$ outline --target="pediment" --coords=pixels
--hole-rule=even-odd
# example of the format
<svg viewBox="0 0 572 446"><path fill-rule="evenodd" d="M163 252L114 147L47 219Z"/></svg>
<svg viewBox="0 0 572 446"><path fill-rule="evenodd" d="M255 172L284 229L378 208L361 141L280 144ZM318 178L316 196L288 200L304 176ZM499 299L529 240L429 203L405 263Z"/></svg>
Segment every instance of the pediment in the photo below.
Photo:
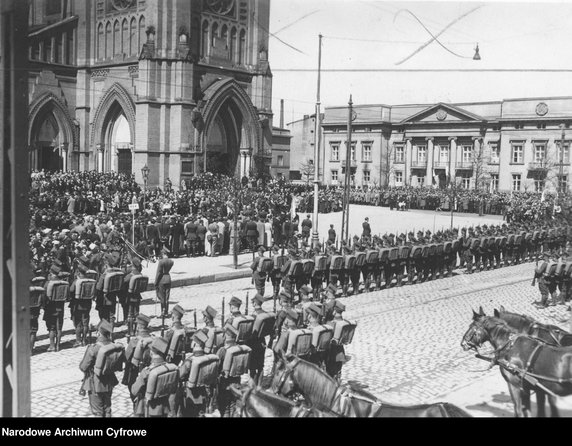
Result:
<svg viewBox="0 0 572 446"><path fill-rule="evenodd" d="M415 114L408 117L400 122L405 123L438 123L442 122L446 123L457 122L477 122L484 121L484 118L455 106L448 104L440 103L431 106Z"/></svg>

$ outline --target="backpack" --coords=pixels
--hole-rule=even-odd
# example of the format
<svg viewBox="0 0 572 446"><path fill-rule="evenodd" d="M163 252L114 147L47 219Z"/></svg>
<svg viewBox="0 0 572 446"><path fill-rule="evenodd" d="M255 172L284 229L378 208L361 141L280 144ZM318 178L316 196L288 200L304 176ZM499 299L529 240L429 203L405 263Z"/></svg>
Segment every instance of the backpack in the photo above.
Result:
<svg viewBox="0 0 572 446"><path fill-rule="evenodd" d="M98 272L94 270L89 270L84 273L85 277L90 279L97 280L98 278Z"/></svg>
<svg viewBox="0 0 572 446"><path fill-rule="evenodd" d="M139 275L133 275L130 279L129 283L128 292L134 294L141 293L147 291L149 279L147 276Z"/></svg>
<svg viewBox="0 0 572 446"><path fill-rule="evenodd" d="M204 348L205 353L209 354L210 353L216 353L224 344L225 339L223 327L210 327L207 332L208 338Z"/></svg>
<svg viewBox="0 0 572 446"><path fill-rule="evenodd" d="M473 237L470 242L470 248L471 250L475 250L479 248L480 244L480 240L479 238L475 238Z"/></svg>
<svg viewBox="0 0 572 446"><path fill-rule="evenodd" d="M69 283L65 281L59 280L53 280L48 282L46 293L47 298L51 301L56 302L64 302L68 299L69 293Z"/></svg>
<svg viewBox="0 0 572 446"><path fill-rule="evenodd" d="M389 256L389 260L392 261L397 260L399 256L399 247L394 247L390 249Z"/></svg>
<svg viewBox="0 0 572 446"><path fill-rule="evenodd" d="M344 257L344 266L346 270L350 270L354 268L356 263L356 256L354 255L347 255L345 256Z"/></svg>
<svg viewBox="0 0 572 446"><path fill-rule="evenodd" d="M304 274L306 275L310 275L313 273L315 264L314 260L310 259L305 259L303 260L302 261Z"/></svg>
<svg viewBox="0 0 572 446"><path fill-rule="evenodd" d="M283 255L278 255L273 257L274 266L274 270L279 270L283 267L287 260L287 256Z"/></svg>
<svg viewBox="0 0 572 446"><path fill-rule="evenodd" d="M169 343L168 356L172 359L176 356L183 354L185 345L185 340L186 332L184 328L180 329L175 329Z"/></svg>
<svg viewBox="0 0 572 446"><path fill-rule="evenodd" d="M450 241L448 241L444 243L444 251L446 254L450 254L452 251L452 242Z"/></svg>
<svg viewBox="0 0 572 446"><path fill-rule="evenodd" d="M287 352L295 355L302 356L309 354L311 351L313 336L312 330L306 329L297 329L290 332L288 338L288 343Z"/></svg>
<svg viewBox="0 0 572 446"><path fill-rule="evenodd" d="M378 256L379 261L384 262L385 262L389 259L389 255L390 249L388 248L381 248L379 252L379 258Z"/></svg>
<svg viewBox="0 0 572 446"><path fill-rule="evenodd" d="M75 293L75 298L83 300L90 300L94 298L95 292L96 281L92 279L87 279L83 278L77 280L76 284Z"/></svg>
<svg viewBox="0 0 572 446"><path fill-rule="evenodd" d="M251 348L245 345L236 345L227 349L225 355L223 363L223 371L230 377L239 377L248 372L249 358L250 358Z"/></svg>
<svg viewBox="0 0 572 446"><path fill-rule="evenodd" d="M145 351L152 342L154 338L150 336L151 337L147 337L139 339L135 347L131 360L131 364L135 366L135 367L139 367L144 355Z"/></svg>
<svg viewBox="0 0 572 446"><path fill-rule="evenodd" d="M191 368L186 385L189 388L193 388L210 386L214 386L217 382L220 359L216 354L208 354L203 356L192 357Z"/></svg>
<svg viewBox="0 0 572 446"><path fill-rule="evenodd" d="M35 308L40 307L42 298L44 294L45 290L43 287L35 286L31 286L29 287L30 297L30 308Z"/></svg>
<svg viewBox="0 0 572 446"><path fill-rule="evenodd" d="M336 321L334 329L333 338L335 340L340 344L344 345L348 345L352 342L356 327L357 327L357 323L352 323L348 321L344 320L340 322Z"/></svg>
<svg viewBox="0 0 572 446"><path fill-rule="evenodd" d="M411 246L400 246L399 249L399 259L404 260L408 259L411 251Z"/></svg>
<svg viewBox="0 0 572 446"><path fill-rule="evenodd" d="M362 267L365 265L366 261L366 253L364 252L358 252L356 255L356 266L361 267ZM377 253L378 252L374 251L376 255L376 259L377 257Z"/></svg>
<svg viewBox="0 0 572 446"><path fill-rule="evenodd" d="M293 260L291 263L287 274L291 277L295 277L303 275L304 270L303 269L303 265L302 260Z"/></svg>
<svg viewBox="0 0 572 446"><path fill-rule="evenodd" d="M435 250L434 254L437 255L442 255L443 253L444 248L444 244L442 243L439 243L435 244Z"/></svg>
<svg viewBox="0 0 572 446"><path fill-rule="evenodd" d="M343 269L344 261L344 260L343 256L339 255L332 255L331 260L330 266L330 270L339 270Z"/></svg>
<svg viewBox="0 0 572 446"><path fill-rule="evenodd" d="M276 314L274 313L265 312L257 315L254 321L252 332L252 337L254 338L261 339L273 333L276 320Z"/></svg>
<svg viewBox="0 0 572 446"><path fill-rule="evenodd" d="M323 255L318 255L314 257L314 263L315 271L325 271L327 268L327 257Z"/></svg>
<svg viewBox="0 0 572 446"><path fill-rule="evenodd" d="M123 363L125 359L125 349L123 345L118 343L109 343L109 344L102 346L97 353L94 369L94 374L99 377L111 376L116 372L123 370Z"/></svg>
<svg viewBox="0 0 572 446"><path fill-rule="evenodd" d="M257 267L257 271L260 273L271 273L274 268L274 263L273 259L265 257L262 257L258 262Z"/></svg>
<svg viewBox="0 0 572 446"><path fill-rule="evenodd" d="M366 254L367 256L366 260L368 264L373 264L377 263L379 256L379 251L375 250L368 250Z"/></svg>
<svg viewBox="0 0 572 446"><path fill-rule="evenodd" d="M124 273L120 271L113 271L105 273L104 280L103 293L112 293L120 291L123 281Z"/></svg>
<svg viewBox="0 0 572 446"><path fill-rule="evenodd" d="M326 351L329 347L331 340L333 336L333 330L329 326L322 325L315 327L312 331L312 344L316 351Z"/></svg>
<svg viewBox="0 0 572 446"><path fill-rule="evenodd" d="M178 388L179 378L179 369L177 365L168 363L164 363L151 369L149 373L148 378L145 395L145 399L147 403L162 398L167 397L176 393Z"/></svg>
<svg viewBox="0 0 572 446"><path fill-rule="evenodd" d="M423 246L413 246L412 248L411 257L417 259L421 257L423 250Z"/></svg>
<svg viewBox="0 0 572 446"><path fill-rule="evenodd" d="M253 330L254 322L254 317L250 316L241 316L233 319L233 325L238 331L236 342L241 343L247 342L251 339Z"/></svg>

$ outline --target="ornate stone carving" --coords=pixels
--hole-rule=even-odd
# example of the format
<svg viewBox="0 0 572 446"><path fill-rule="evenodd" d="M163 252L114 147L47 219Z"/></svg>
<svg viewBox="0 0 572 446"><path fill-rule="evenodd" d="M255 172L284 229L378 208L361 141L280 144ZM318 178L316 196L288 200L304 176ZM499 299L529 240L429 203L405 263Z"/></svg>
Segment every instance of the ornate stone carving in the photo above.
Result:
<svg viewBox="0 0 572 446"><path fill-rule="evenodd" d="M545 116L548 112L548 106L546 103L542 102L541 102L537 104L535 111L538 116Z"/></svg>
<svg viewBox="0 0 572 446"><path fill-rule="evenodd" d="M133 0L111 0L111 1L113 8L119 11L122 11L134 6L135 1Z"/></svg>
<svg viewBox="0 0 572 446"><path fill-rule="evenodd" d="M233 11L235 4L235 0L205 0L205 5L208 10L216 14L223 15L229 15Z"/></svg>
<svg viewBox="0 0 572 446"><path fill-rule="evenodd" d="M91 78L95 79L102 78L106 78L108 75L110 71L109 69L100 69L96 70L93 70L91 73Z"/></svg>
<svg viewBox="0 0 572 446"><path fill-rule="evenodd" d="M442 109L439 109L436 114L436 118L440 121L444 121L447 117L448 116L446 111Z"/></svg>
<svg viewBox="0 0 572 446"><path fill-rule="evenodd" d="M137 65L133 65L128 67L128 71L130 76L133 77L138 77L139 70L139 66Z"/></svg>

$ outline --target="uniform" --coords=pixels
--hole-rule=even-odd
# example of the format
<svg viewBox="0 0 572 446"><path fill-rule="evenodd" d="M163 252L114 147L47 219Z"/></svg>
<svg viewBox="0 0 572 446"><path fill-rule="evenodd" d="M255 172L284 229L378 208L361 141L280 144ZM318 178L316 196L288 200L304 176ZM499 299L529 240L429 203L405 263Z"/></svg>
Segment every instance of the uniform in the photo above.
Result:
<svg viewBox="0 0 572 446"><path fill-rule="evenodd" d="M170 271L174 264L173 260L169 258L164 258L158 261L156 276L155 278L156 294L161 304L162 313L165 317L168 313L168 309L170 296L171 284L171 280Z"/></svg>
<svg viewBox="0 0 572 446"><path fill-rule="evenodd" d="M59 281L65 278L65 272L61 271L59 267L53 265L50 270L51 272L46 285L46 297L44 303L44 315L43 320L45 321L47 329L49 333L50 345L47 351L59 351L62 332L64 313L65 302L69 300L69 285L68 288L68 298L64 300L52 300L48 295L48 290L52 281Z"/></svg>
<svg viewBox="0 0 572 446"><path fill-rule="evenodd" d="M303 239L306 243L307 242L310 236L311 231L312 227L312 222L309 215L307 215L306 220L305 218L302 222L302 233Z"/></svg>
<svg viewBox="0 0 572 446"><path fill-rule="evenodd" d="M325 357L325 364L326 372L332 377L338 380L341 378L341 372L343 365L347 360L345 354L344 346L334 340L331 340L329 348ZM335 314L331 320L328 320L324 323L329 326L334 330L337 322L343 321L342 312L345 311L345 305L335 300L327 305L332 308L332 312Z"/></svg>
<svg viewBox="0 0 572 446"><path fill-rule="evenodd" d="M76 287L80 285L78 281L85 277L84 274L87 270L84 266L81 266L82 270L78 275L78 277L72 284L70 288L70 309L75 330L76 340L74 347L86 345L88 335L90 319L90 313L92 305L92 298L76 298Z"/></svg>
<svg viewBox="0 0 572 446"><path fill-rule="evenodd" d="M137 325L137 335L130 338L126 350L126 361L122 384L127 386L130 390L140 372L151 363L150 346L154 338L150 333L148 326L150 321L149 317L143 314L138 314L136 319Z"/></svg>
<svg viewBox="0 0 572 446"><path fill-rule="evenodd" d="M266 347L266 342L265 338L255 338L254 335L247 344L252 350L250 357L249 369L251 377L257 382L262 375L264 368L264 363ZM265 299L263 296L257 293L253 299L253 303L257 303L261 306ZM261 315L268 313L261 308L257 308L253 313L255 319Z"/></svg>
<svg viewBox="0 0 572 446"><path fill-rule="evenodd" d="M235 398L231 391L227 388L233 384L240 384L240 377L233 377L227 376L223 370L223 366L227 350L236 344L236 338L239 332L230 324L225 324L225 345L218 350L217 355L220 359L219 366L219 376L217 398L217 404L221 417L225 418L234 416L236 409L236 403Z"/></svg>
<svg viewBox="0 0 572 446"><path fill-rule="evenodd" d="M264 254L264 248L261 248L259 257L254 259L253 263L251 264L251 268L253 272L252 275L252 283L255 287L257 292L264 296L265 290L265 285L267 278L266 273L258 270L259 263L264 257L263 252Z"/></svg>

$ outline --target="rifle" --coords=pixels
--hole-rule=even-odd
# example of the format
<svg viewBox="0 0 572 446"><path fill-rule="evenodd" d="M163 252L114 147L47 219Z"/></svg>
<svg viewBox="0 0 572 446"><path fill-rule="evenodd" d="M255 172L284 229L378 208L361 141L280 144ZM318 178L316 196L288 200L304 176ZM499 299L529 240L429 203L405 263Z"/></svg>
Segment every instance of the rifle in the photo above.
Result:
<svg viewBox="0 0 572 446"><path fill-rule="evenodd" d="M222 300L222 310L221 319L222 317L221 323L221 327L225 328L224 327L225 313L225 298L223 295Z"/></svg>
<svg viewBox="0 0 572 446"><path fill-rule="evenodd" d="M247 291L246 298L245 315L248 315L249 299L248 300L249 295L249 291L248 293Z"/></svg>
<svg viewBox="0 0 572 446"><path fill-rule="evenodd" d="M196 307L194 310L194 325L196 329L197 327L197 320Z"/></svg>
<svg viewBox="0 0 572 446"><path fill-rule="evenodd" d="M164 336L165 326L165 314L163 311L161 317L162 318L161 335L162 338Z"/></svg>

